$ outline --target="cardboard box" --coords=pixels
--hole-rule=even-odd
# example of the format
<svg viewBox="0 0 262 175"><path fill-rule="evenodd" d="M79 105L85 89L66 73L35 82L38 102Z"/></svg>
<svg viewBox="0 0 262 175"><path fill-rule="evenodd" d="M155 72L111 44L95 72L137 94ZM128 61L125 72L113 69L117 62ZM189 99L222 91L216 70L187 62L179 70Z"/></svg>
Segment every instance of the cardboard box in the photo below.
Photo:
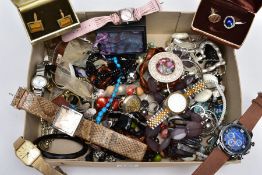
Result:
<svg viewBox="0 0 262 175"><path fill-rule="evenodd" d="M75 28L80 26L80 22L69 1L70 0L23 0L25 1L17 0L11 0L17 8L21 17L23 23L27 32L29 38L32 44L34 44L51 39L64 34L70 31Z"/></svg>
<svg viewBox="0 0 262 175"><path fill-rule="evenodd" d="M147 36L148 42L152 42L159 46L165 46L167 41L168 41L173 33L178 32L185 32L192 33L191 24L194 14L192 13L168 12L160 12L147 17ZM238 69L234 52L232 48L225 46L219 45L220 48L227 63L226 75L223 80L226 90L225 94L227 99L227 107L226 122L233 121L237 119L241 116L241 95L240 84L239 80ZM161 167L174 166L178 164L186 164L190 163L195 164L201 163L196 161L192 162L171 162L168 160L164 160L161 162L117 162L113 163L105 162L86 162L82 157L77 160L47 160L54 165L86 166L99 167ZM34 76L36 64L40 63L43 59L44 55L44 47L43 43L39 43L33 46L28 75L28 87L30 87L32 77ZM40 134L40 121L35 117L30 116L28 113L26 116L24 136L25 138L34 141ZM78 15L80 20L85 20L91 17L98 16L107 15L111 13L107 12L108 13L101 12L89 12L85 13L79 13ZM66 148L63 143L57 143L59 148L59 152L74 149L72 150L77 150L77 145L73 144L71 145L67 143Z"/></svg>

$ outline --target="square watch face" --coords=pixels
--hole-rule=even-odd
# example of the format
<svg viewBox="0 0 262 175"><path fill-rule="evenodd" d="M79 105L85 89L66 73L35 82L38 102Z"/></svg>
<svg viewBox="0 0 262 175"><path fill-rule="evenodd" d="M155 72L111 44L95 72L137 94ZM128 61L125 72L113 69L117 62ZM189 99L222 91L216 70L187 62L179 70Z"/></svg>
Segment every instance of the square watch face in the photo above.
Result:
<svg viewBox="0 0 262 175"><path fill-rule="evenodd" d="M73 136L81 120L83 115L80 113L76 111L65 106L62 106L59 111L56 115L56 117L53 123L53 126L60 131L68 135Z"/></svg>
<svg viewBox="0 0 262 175"><path fill-rule="evenodd" d="M21 160L27 165L29 166L33 164L33 163L40 155L41 154L39 149L32 143L28 141L25 141L16 152L16 154L19 158Z"/></svg>

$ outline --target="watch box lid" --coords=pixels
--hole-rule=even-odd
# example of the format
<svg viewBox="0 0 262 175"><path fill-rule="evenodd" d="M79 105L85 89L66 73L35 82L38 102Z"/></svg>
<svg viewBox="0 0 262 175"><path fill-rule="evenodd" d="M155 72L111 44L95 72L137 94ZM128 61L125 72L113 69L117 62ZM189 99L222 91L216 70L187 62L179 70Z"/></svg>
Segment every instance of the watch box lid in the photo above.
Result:
<svg viewBox="0 0 262 175"><path fill-rule="evenodd" d="M245 9L250 12L257 13L260 9L262 5L262 0L226 0L228 1Z"/></svg>

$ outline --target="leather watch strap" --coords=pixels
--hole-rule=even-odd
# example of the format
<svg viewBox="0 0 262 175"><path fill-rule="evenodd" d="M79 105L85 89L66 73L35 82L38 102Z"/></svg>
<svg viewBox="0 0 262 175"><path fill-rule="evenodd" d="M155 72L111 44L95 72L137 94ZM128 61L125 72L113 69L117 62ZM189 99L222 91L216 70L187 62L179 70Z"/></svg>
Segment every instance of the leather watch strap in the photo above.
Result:
<svg viewBox="0 0 262 175"><path fill-rule="evenodd" d="M252 104L242 116L239 121L248 131L252 132L253 129L257 123L260 119L262 115L262 93L259 93L257 98L252 101Z"/></svg>
<svg viewBox="0 0 262 175"><path fill-rule="evenodd" d="M42 157L43 156L39 156L32 165L34 168L41 172L45 175L63 175L65 174L58 171L45 161Z"/></svg>
<svg viewBox="0 0 262 175"><path fill-rule="evenodd" d="M219 147L215 148L204 162L196 169L192 175L213 175L226 163L229 158L230 157L219 148L217 148Z"/></svg>
<svg viewBox="0 0 262 175"><path fill-rule="evenodd" d="M76 129L75 135L87 141L105 148L134 160L140 161L142 160L147 149L147 145L137 140L132 139L116 132L112 130L106 128L91 121L87 120L82 120L79 125L77 131ZM56 114L60 108L56 105L50 101L42 97L37 96L23 88L19 88L19 89L15 96L11 105L19 109L22 109L35 116L43 119L50 123L52 123L55 118Z"/></svg>

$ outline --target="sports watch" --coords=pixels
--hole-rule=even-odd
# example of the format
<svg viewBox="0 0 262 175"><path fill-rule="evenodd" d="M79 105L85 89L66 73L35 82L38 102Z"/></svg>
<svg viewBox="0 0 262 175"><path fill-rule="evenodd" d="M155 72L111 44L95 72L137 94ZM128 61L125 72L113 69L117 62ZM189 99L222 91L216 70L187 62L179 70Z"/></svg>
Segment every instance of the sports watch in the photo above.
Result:
<svg viewBox="0 0 262 175"><path fill-rule="evenodd" d="M251 141L252 137L252 131L255 126L260 119L262 115L262 93L259 93L257 98L252 101L252 104L239 120L235 122L229 124L223 127L220 132L218 142L218 147L214 149L208 157L197 169L192 175L214 175L222 166L225 163L231 158L235 158L242 159L242 156L248 154L251 147L254 146L254 142Z"/></svg>
<svg viewBox="0 0 262 175"><path fill-rule="evenodd" d="M48 84L48 82L45 76L45 64L41 63L42 64L38 64L36 69L36 73L31 82L32 88L34 93L39 96L43 96L44 90L44 89Z"/></svg>
<svg viewBox="0 0 262 175"><path fill-rule="evenodd" d="M16 155L25 165L33 167L45 175L65 175L65 173L63 172L58 171L58 170L54 168L44 160L39 149L38 149L36 145L29 141L24 139L25 138L21 137L17 139L14 144L15 152Z"/></svg>

